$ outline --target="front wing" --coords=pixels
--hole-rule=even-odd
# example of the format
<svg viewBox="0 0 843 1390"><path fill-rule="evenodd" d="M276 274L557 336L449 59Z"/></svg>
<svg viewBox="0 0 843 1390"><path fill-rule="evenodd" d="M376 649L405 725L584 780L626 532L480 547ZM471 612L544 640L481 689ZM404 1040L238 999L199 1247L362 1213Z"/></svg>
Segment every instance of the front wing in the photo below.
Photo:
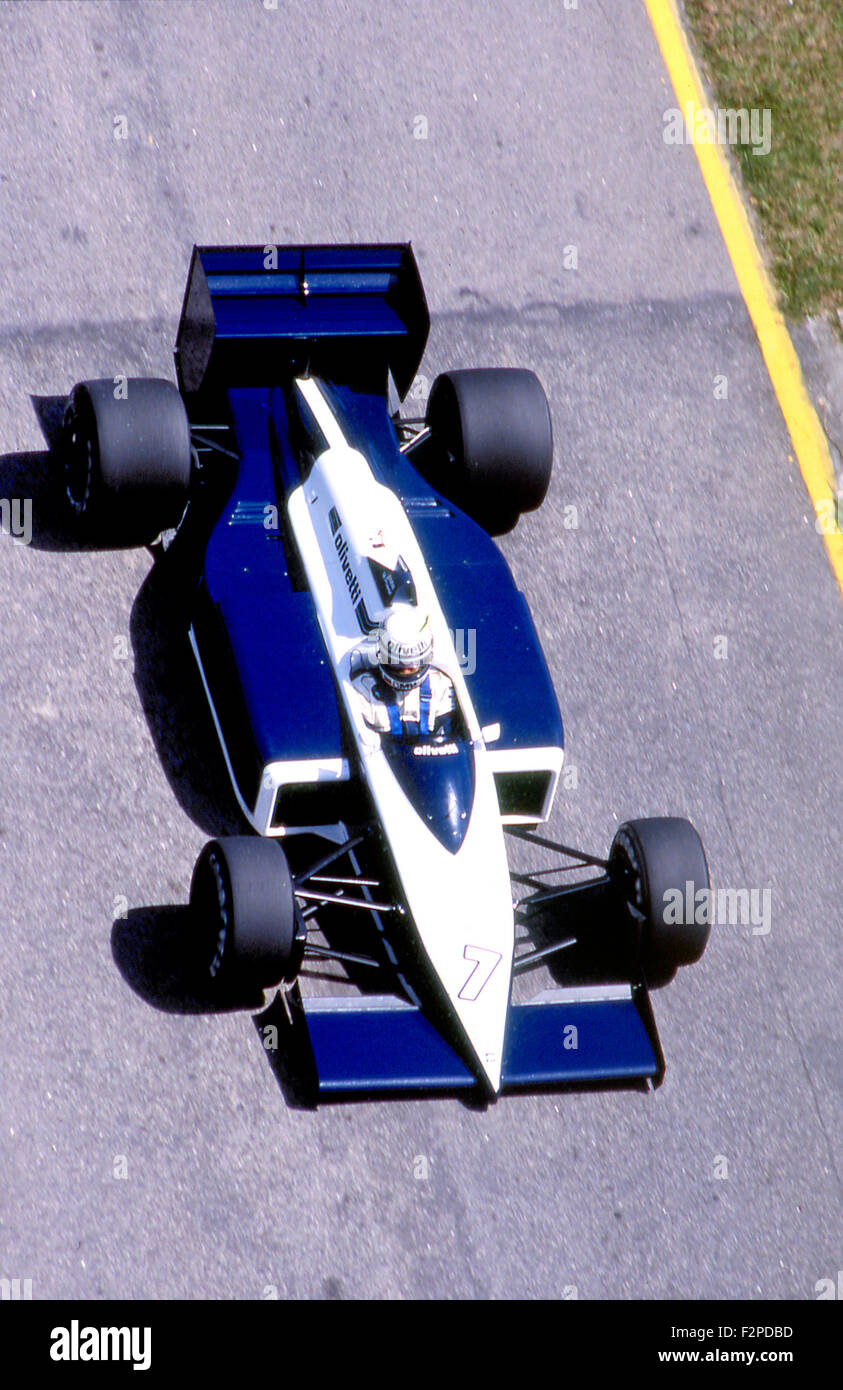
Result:
<svg viewBox="0 0 843 1390"><path fill-rule="evenodd" d="M650 1081L657 1086L664 1077L664 1063L646 989L625 984L549 989L527 1003L510 1003L503 1057L501 1092L526 1090L580 1083ZM430 1024L419 1008L394 996L302 997L296 988L289 997L293 1022L304 1042L304 1061L310 1072L310 1083L319 1097L402 1092L449 1092L481 1089L475 1077Z"/></svg>

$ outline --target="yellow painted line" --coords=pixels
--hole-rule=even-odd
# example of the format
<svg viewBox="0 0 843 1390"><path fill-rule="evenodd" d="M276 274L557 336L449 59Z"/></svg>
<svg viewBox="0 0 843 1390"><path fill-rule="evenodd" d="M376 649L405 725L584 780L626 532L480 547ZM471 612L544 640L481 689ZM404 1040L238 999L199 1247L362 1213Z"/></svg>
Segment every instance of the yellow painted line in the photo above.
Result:
<svg viewBox="0 0 843 1390"><path fill-rule="evenodd" d="M833 520L836 489L834 469L828 443L806 389L799 359L776 301L776 295L755 240L755 236L725 153L721 145L693 140L699 164L744 299L747 306L816 516ZM703 85L673 0L644 0L681 112L708 107ZM835 576L843 592L843 534L836 528L823 536Z"/></svg>

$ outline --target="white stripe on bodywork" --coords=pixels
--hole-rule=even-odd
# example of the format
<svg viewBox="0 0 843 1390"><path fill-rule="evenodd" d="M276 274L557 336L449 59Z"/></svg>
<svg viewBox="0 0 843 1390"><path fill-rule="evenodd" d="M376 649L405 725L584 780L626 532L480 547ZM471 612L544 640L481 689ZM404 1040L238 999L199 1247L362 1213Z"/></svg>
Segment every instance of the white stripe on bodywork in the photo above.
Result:
<svg viewBox="0 0 843 1390"><path fill-rule="evenodd" d="M296 385L309 407L327 443L329 448L348 448L347 442L340 426L334 415L315 378L302 378L297 380Z"/></svg>
<svg viewBox="0 0 843 1390"><path fill-rule="evenodd" d="M514 932L509 873L491 762L443 613L409 519L397 495L376 480L365 457L347 444L316 379L296 382L330 445L316 460L306 481L289 496L288 512L332 666L361 757L361 763L420 940L433 971L439 979L481 1069L495 1091L499 1090L503 1045L509 999ZM453 854L430 832L395 778L378 736L364 725L361 703L350 679L351 658L362 642L355 609L362 596L373 619L380 618L385 608L366 563L366 556L390 565L400 555L412 574L420 607L430 615L435 661L450 677L469 732L475 764L475 798L461 847ZM490 961L497 957L500 963L474 980L463 994L479 960ZM339 531L330 521L332 510L340 517Z"/></svg>

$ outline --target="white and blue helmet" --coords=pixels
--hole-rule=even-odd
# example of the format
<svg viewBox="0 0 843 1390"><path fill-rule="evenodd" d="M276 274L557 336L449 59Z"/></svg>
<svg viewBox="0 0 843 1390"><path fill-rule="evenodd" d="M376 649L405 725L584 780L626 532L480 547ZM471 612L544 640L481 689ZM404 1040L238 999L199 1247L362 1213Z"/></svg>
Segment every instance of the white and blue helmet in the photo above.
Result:
<svg viewBox="0 0 843 1390"><path fill-rule="evenodd" d="M387 611L380 623L377 645L377 661L381 677L392 689L402 692L412 690L421 684L431 664L433 647L429 615L414 605L396 604Z"/></svg>

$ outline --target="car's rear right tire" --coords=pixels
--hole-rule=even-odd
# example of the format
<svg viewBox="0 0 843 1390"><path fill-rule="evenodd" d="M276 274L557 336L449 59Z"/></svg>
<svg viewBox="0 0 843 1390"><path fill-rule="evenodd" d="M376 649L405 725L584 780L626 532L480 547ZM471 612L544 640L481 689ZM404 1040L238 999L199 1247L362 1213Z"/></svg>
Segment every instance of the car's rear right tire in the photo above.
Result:
<svg viewBox="0 0 843 1390"><path fill-rule="evenodd" d="M232 836L210 841L199 855L192 878L190 900L195 932L197 972L207 986L223 990L236 989L264 990L295 978L302 961L303 941L297 930L292 878L283 849L275 839L250 836Z"/></svg>
<svg viewBox="0 0 843 1390"><path fill-rule="evenodd" d="M176 385L164 379L145 378L118 380L108 378L77 383L67 402L59 447L64 501L71 528L86 540L113 546L148 544L164 531L177 526L185 510L191 473L190 428L184 404Z"/></svg>
<svg viewBox="0 0 843 1390"><path fill-rule="evenodd" d="M511 530L522 513L540 506L547 492L552 472L553 441L550 411L542 385L532 371L518 368L459 369L436 377L431 391L425 418L434 444L430 482L493 535Z"/></svg>

